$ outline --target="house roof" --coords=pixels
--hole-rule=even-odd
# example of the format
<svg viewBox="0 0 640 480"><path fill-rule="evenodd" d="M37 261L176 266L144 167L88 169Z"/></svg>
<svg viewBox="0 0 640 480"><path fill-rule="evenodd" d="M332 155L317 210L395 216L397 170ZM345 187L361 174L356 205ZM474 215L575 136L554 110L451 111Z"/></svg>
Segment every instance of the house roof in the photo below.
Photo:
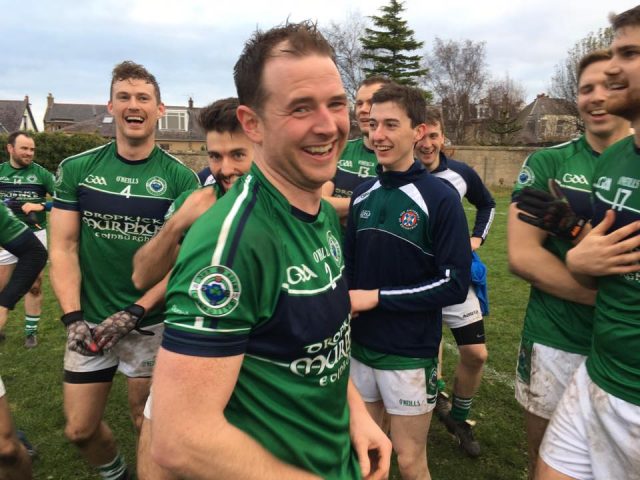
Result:
<svg viewBox="0 0 640 480"><path fill-rule="evenodd" d="M205 133L196 120L200 108L189 108L182 106L166 106L166 110L179 110L189 112L187 131L171 130L164 130L156 129L156 141L204 141L205 137ZM91 118L73 124L60 129L61 132L68 133L95 133L107 138L115 138L115 126L111 115L107 112L105 107L103 112L98 113Z"/></svg>
<svg viewBox="0 0 640 480"><path fill-rule="evenodd" d="M516 135L517 143L521 143L527 145L532 145L541 143L537 126L539 120L547 116L567 116L576 117L576 109L575 104L564 99L555 98L549 97L544 94L540 94L517 115L517 124L524 126Z"/></svg>
<svg viewBox="0 0 640 480"><path fill-rule="evenodd" d="M106 104L79 104L53 103L46 109L44 120L45 123L52 122L67 122L76 123L83 122L94 119L99 116L106 114L107 110Z"/></svg>
<svg viewBox="0 0 640 480"><path fill-rule="evenodd" d="M23 117L26 111L30 118L31 125L36 125L30 109L28 96L21 100L0 100L0 133L8 133L21 129L23 122Z"/></svg>

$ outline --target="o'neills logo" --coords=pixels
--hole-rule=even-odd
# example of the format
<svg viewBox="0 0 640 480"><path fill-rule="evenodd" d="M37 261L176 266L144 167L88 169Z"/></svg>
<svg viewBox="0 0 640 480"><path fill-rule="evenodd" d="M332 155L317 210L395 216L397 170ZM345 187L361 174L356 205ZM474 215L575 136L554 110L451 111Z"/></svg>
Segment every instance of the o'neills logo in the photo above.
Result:
<svg viewBox="0 0 640 480"><path fill-rule="evenodd" d="M307 356L294 360L289 367L292 372L299 376L306 377L311 376L320 377L319 384L323 387L340 379L348 367L351 349L350 330L350 318L347 318L343 323L338 331L331 337L326 338L320 342L315 343L304 347Z"/></svg>

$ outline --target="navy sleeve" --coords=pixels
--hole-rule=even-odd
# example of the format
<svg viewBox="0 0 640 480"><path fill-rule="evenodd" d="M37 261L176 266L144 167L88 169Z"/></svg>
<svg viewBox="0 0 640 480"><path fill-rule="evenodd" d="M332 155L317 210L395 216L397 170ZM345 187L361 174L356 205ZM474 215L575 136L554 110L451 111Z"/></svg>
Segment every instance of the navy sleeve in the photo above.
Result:
<svg viewBox="0 0 640 480"><path fill-rule="evenodd" d="M6 287L0 293L0 305L12 310L22 296L26 294L45 265L47 260L47 252L45 248L35 236L32 232L27 230L10 242L2 246L19 259Z"/></svg>
<svg viewBox="0 0 640 480"><path fill-rule="evenodd" d="M469 242L467 222L458 194L451 189L441 200L431 219L431 233L435 258L435 265L438 273L434 276L417 285L388 288L381 288L379 295L379 306L387 310L411 312L439 309L446 306L462 303L466 298L470 284L471 250Z"/></svg>
<svg viewBox="0 0 640 480"><path fill-rule="evenodd" d="M358 197L359 188L357 187L351 198L348 212L346 230L344 236L344 248L345 270L348 289L354 285L354 274L356 239L356 234L357 222L352 217L354 211L353 208L353 200Z"/></svg>
<svg viewBox="0 0 640 480"><path fill-rule="evenodd" d="M464 177L467 184L467 192L465 196L470 203L477 209L475 219L472 236L481 238L483 243L487 236L495 215L495 201L477 173L474 169L465 164L464 169L461 173Z"/></svg>

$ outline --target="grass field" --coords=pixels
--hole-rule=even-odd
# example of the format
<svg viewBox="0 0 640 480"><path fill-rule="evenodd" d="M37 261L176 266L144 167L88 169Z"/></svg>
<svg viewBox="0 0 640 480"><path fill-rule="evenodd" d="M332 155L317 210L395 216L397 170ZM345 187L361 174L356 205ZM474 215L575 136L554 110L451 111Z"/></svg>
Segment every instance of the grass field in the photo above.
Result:
<svg viewBox="0 0 640 480"><path fill-rule="evenodd" d="M479 253L489 269L490 316L485 319L489 357L482 386L472 409L472 418L477 420L475 434L483 449L482 457L474 460L465 457L454 440L437 420L433 420L429 440L429 464L433 478L440 480L517 480L526 478L526 453L522 413L513 397L513 381L521 326L528 293L527 285L508 273L506 254L506 215L509 198L508 191L494 192L498 203L497 212L491 234ZM84 464L73 446L63 436L64 420L62 409L62 361L65 338L64 329L58 320L60 313L47 278L44 285L45 301L39 336L40 344L36 349L26 350L23 346L23 309L21 303L11 315L7 330L8 338L0 347L0 374L5 384L14 419L18 427L26 432L39 451L34 467L35 479L42 480L98 479L97 475ZM134 431L129 419L124 380L119 374L114 382L106 417L130 465L135 461ZM457 355L454 342L449 332L445 332L446 347L444 365L445 375L451 385ZM390 478L400 479L395 468ZM473 217L473 209L467 209L468 216Z"/></svg>

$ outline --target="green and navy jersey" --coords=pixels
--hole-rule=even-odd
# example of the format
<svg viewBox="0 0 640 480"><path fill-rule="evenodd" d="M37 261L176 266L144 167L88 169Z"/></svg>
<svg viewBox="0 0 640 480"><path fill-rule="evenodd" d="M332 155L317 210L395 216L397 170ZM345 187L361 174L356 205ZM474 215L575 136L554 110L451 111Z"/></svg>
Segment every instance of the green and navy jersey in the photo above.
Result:
<svg viewBox="0 0 640 480"><path fill-rule="evenodd" d="M20 237L25 232L29 230L27 226L14 215L12 211L2 204L0 204L0 246L10 245Z"/></svg>
<svg viewBox="0 0 640 480"><path fill-rule="evenodd" d="M360 313L352 322L354 347L353 357L368 365L380 369L397 369L418 368L424 365L424 359L437 357L441 335L442 307L463 302L467 296L470 280L471 253L467 222L458 193L442 180L428 173L417 160L407 172L383 172L378 165L378 179L369 181L357 187L351 200L345 242L345 257L349 289L379 289L379 303L376 308Z"/></svg>
<svg viewBox="0 0 640 480"><path fill-rule="evenodd" d="M339 161L337 167L336 175L333 180L335 187L333 196L340 198L350 198L354 190L358 185L367 180L376 177L376 167L378 163L374 151L367 148L364 144L363 138L359 138L348 141Z"/></svg>
<svg viewBox="0 0 640 480"><path fill-rule="evenodd" d="M146 160L129 161L117 154L115 141L105 145L66 159L60 164L57 174L54 201L54 208L76 211L80 213L79 256L81 275L81 307L87 320L97 323L139 299L144 292L136 289L132 282L132 259L137 249L154 236L163 224L166 211L174 200L184 191L197 187L198 181L195 173L175 158L156 146ZM161 311L148 313L143 322L144 326L162 321Z"/></svg>
<svg viewBox="0 0 640 480"><path fill-rule="evenodd" d="M246 175L192 225L184 240L169 282L163 348L180 354L210 357L244 355L236 386L225 410L226 419L248 434L281 460L329 479L360 479L358 464L350 443L347 395L350 348L350 307L347 286L343 275L344 263L339 239L340 225L334 209L324 200L316 217L293 208L277 189L272 186L255 164Z"/></svg>
<svg viewBox="0 0 640 480"><path fill-rule="evenodd" d="M26 167L20 168L13 167L9 161L0 164L0 197L2 200L9 199L15 199L23 203L27 202L34 203L44 204L46 200L46 194L53 195L54 189L54 179L53 174L40 165L33 162ZM33 231L41 230L46 228L46 211L35 212L37 220L37 225L29 225ZM24 213L15 211L15 213L20 220L25 221L27 216Z"/></svg>
<svg viewBox="0 0 640 480"><path fill-rule="evenodd" d="M585 218L592 218L591 193L591 183L598 154L588 144L585 137L581 136L577 139L559 145L534 152L525 161L519 175L513 194L513 201L517 201L518 193L525 187L529 186L549 193L548 180L555 178L575 213ZM524 339L572 353L587 355L590 350L594 309L590 306L564 300L531 286L529 300L525 316L523 334ZM568 241L549 235L542 246L563 262L567 252L573 245Z"/></svg>
<svg viewBox="0 0 640 480"><path fill-rule="evenodd" d="M590 378L605 391L626 401L640 406L640 272L626 274L598 277L598 289L593 326L593 342L586 365ZM608 208L615 211L615 222L610 231L640 220L640 151L630 136L618 142L606 150L597 163L593 178L594 225L599 224Z"/></svg>

